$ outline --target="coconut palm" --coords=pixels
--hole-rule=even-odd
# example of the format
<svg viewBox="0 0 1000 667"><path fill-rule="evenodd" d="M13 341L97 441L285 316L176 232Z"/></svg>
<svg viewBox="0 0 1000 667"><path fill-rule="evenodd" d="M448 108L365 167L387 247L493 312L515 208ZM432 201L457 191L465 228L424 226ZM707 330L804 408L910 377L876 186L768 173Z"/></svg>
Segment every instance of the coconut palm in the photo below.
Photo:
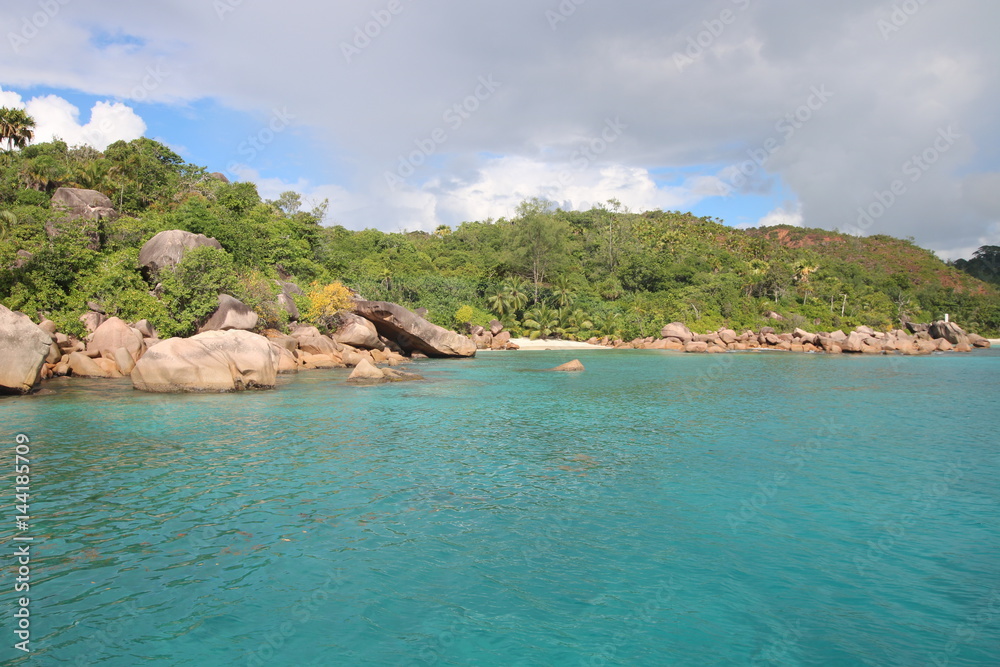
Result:
<svg viewBox="0 0 1000 667"><path fill-rule="evenodd" d="M13 228L18 222L16 215L10 211L0 211L0 241L4 241Z"/></svg>
<svg viewBox="0 0 1000 667"><path fill-rule="evenodd" d="M41 155L24 163L21 173L22 180L26 186L37 190L50 192L61 185L66 179L67 174L64 165L51 155Z"/></svg>
<svg viewBox="0 0 1000 667"><path fill-rule="evenodd" d="M581 309L572 310L568 307L557 310L557 316L559 324L555 332L561 336L572 340L576 340L585 332L589 332L594 326L585 312Z"/></svg>
<svg viewBox="0 0 1000 667"><path fill-rule="evenodd" d="M23 148L34 138L35 121L22 109L4 107L0 109L0 141L7 141L7 152L12 151L14 147Z"/></svg>
<svg viewBox="0 0 1000 667"><path fill-rule="evenodd" d="M529 331L529 337L533 340L540 338L546 338L554 334L559 327L560 323L558 316L558 312L544 305L540 305L526 312L524 321L522 325L525 329Z"/></svg>
<svg viewBox="0 0 1000 667"><path fill-rule="evenodd" d="M574 295L567 276L561 275L556 278L552 284L552 290L556 305L561 308L566 308L572 305L574 299Z"/></svg>

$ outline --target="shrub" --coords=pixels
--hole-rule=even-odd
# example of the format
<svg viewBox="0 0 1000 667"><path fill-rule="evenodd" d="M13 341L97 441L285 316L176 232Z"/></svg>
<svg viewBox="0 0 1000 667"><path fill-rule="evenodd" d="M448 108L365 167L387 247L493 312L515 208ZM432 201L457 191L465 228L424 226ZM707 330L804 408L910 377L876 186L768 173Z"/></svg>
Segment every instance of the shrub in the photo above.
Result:
<svg viewBox="0 0 1000 667"><path fill-rule="evenodd" d="M328 329L336 327L336 319L338 314L352 307L353 301L350 290L338 281L324 286L314 282L309 293L309 308L306 314L306 318L318 326L322 326Z"/></svg>

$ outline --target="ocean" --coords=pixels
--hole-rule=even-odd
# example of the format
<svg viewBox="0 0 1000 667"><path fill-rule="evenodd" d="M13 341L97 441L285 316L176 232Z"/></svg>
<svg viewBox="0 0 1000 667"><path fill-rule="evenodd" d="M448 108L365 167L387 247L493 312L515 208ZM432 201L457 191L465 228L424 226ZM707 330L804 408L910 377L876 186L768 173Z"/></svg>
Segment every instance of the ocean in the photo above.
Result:
<svg viewBox="0 0 1000 667"><path fill-rule="evenodd" d="M347 370L316 371L282 378L277 391L216 395L154 395L135 392L129 382L63 379L46 383L54 395L0 399L6 451L3 612L0 660L9 665L902 665L1000 665L1000 351L909 357L796 355L771 352L695 355L650 351L553 351L482 354L471 360L423 360L409 366L426 381L367 387L345 385ZM31 494L29 528L15 530L15 435L27 436ZM31 654L15 649L20 597L29 599ZM16 548L30 544L30 592L16 592ZM575 358L587 367L583 373L539 372Z"/></svg>

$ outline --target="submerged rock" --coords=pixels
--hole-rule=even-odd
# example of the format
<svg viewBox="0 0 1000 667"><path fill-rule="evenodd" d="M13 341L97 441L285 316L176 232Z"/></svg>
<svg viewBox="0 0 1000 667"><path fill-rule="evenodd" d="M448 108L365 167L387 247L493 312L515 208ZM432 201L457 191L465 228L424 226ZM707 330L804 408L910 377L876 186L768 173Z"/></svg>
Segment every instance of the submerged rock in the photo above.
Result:
<svg viewBox="0 0 1000 667"><path fill-rule="evenodd" d="M279 354L265 337L239 330L205 332L189 338L170 338L152 348L139 360L131 374L134 387L142 391L162 393L193 392L226 392L250 389L269 389L275 386L279 365Z"/></svg>
<svg viewBox="0 0 1000 667"><path fill-rule="evenodd" d="M571 372L585 371L584 365L580 361L575 359L551 369L549 371Z"/></svg>

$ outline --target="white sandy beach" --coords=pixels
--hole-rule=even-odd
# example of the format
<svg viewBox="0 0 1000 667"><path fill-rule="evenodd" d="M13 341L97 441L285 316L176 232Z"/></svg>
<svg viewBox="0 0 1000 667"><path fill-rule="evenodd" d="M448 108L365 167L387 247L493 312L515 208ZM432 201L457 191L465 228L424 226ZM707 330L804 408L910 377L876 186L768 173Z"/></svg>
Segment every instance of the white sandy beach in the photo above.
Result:
<svg viewBox="0 0 1000 667"><path fill-rule="evenodd" d="M519 346L519 350L551 350L574 349L599 350L609 350L615 348L588 344L584 342L559 340L532 340L528 338L512 338L511 342ZM478 352L491 351L489 350L478 350Z"/></svg>
<svg viewBox="0 0 1000 667"><path fill-rule="evenodd" d="M995 346L1000 345L1000 339L996 338L991 338L989 339L988 339L992 346Z"/></svg>

